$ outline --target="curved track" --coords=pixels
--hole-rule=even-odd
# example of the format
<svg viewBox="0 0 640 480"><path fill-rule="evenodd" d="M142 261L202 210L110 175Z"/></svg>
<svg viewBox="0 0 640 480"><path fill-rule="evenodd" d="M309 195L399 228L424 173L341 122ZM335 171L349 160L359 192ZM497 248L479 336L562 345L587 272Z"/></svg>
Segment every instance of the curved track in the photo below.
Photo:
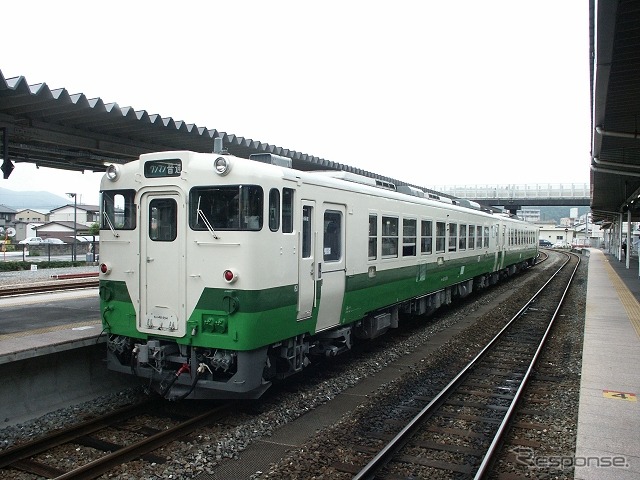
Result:
<svg viewBox="0 0 640 480"><path fill-rule="evenodd" d="M432 399L416 396L413 400L414 405L424 405L410 422L375 455L364 468L355 475L354 480L371 479L383 471L391 476L398 475L402 477L424 469L446 471L463 478L484 478L490 467L501 440L565 297L580 261L576 255L566 254L567 261L468 365L439 393ZM455 423L456 429L447 428L447 443L432 441L433 434L444 431L442 419ZM438 459L441 452L446 452L446 461Z"/></svg>

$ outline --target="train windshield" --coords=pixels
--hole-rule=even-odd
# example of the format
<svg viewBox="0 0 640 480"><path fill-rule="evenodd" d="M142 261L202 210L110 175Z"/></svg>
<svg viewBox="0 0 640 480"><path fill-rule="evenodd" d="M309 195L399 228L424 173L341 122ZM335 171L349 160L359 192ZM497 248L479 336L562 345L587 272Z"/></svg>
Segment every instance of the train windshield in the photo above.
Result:
<svg viewBox="0 0 640 480"><path fill-rule="evenodd" d="M261 229L263 224L263 210L264 196L262 187L254 185L236 185L232 186L215 186L195 187L190 190L189 213L189 225L194 230L208 230L212 228L216 230L244 230L257 231Z"/></svg>
<svg viewBox="0 0 640 480"><path fill-rule="evenodd" d="M136 210L134 201L135 197L135 190L110 190L108 191L102 191L101 217L100 228L114 230L131 230L136 228Z"/></svg>

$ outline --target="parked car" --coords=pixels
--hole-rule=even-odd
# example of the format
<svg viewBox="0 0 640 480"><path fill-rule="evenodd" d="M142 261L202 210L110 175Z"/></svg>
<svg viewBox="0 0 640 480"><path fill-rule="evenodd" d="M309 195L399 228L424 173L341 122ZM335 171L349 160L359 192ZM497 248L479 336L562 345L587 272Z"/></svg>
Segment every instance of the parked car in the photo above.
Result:
<svg viewBox="0 0 640 480"><path fill-rule="evenodd" d="M35 245L44 243L42 238L40 237L28 237L23 240L22 240L17 243L22 244Z"/></svg>
<svg viewBox="0 0 640 480"><path fill-rule="evenodd" d="M65 242L60 239L56 238L47 238L43 240L43 243L52 244L65 244Z"/></svg>
<svg viewBox="0 0 640 480"><path fill-rule="evenodd" d="M552 243L549 241L544 239L540 239L539 242L539 246L547 248L552 246Z"/></svg>

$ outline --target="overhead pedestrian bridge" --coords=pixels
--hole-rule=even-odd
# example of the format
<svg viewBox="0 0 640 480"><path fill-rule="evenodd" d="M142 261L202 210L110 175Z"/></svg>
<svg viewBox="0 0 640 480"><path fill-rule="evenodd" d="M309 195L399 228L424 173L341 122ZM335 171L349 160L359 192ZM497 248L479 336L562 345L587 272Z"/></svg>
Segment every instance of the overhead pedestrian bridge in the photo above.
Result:
<svg viewBox="0 0 640 480"><path fill-rule="evenodd" d="M553 184L547 183L543 184L522 184L488 185L434 186L430 188L438 192L442 192L448 196L474 201L485 206L501 206L513 213L525 206L589 206L591 194L589 185L585 183Z"/></svg>

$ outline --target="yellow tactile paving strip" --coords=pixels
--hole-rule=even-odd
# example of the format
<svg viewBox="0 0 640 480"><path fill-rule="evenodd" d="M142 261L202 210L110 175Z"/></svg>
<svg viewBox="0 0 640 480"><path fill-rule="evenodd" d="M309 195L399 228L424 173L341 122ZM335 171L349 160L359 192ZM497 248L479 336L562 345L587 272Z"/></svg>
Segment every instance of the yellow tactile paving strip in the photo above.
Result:
<svg viewBox="0 0 640 480"><path fill-rule="evenodd" d="M608 261L604 261L608 275L627 313L630 322L635 330L638 337L640 338L640 304L622 281Z"/></svg>
<svg viewBox="0 0 640 480"><path fill-rule="evenodd" d="M96 326L96 323L89 322L85 321L86 322L81 322L61 325L57 326L37 329L0 335L0 341L5 340L24 337L33 335L53 332L57 331L68 330L76 328L85 327L92 327Z"/></svg>

